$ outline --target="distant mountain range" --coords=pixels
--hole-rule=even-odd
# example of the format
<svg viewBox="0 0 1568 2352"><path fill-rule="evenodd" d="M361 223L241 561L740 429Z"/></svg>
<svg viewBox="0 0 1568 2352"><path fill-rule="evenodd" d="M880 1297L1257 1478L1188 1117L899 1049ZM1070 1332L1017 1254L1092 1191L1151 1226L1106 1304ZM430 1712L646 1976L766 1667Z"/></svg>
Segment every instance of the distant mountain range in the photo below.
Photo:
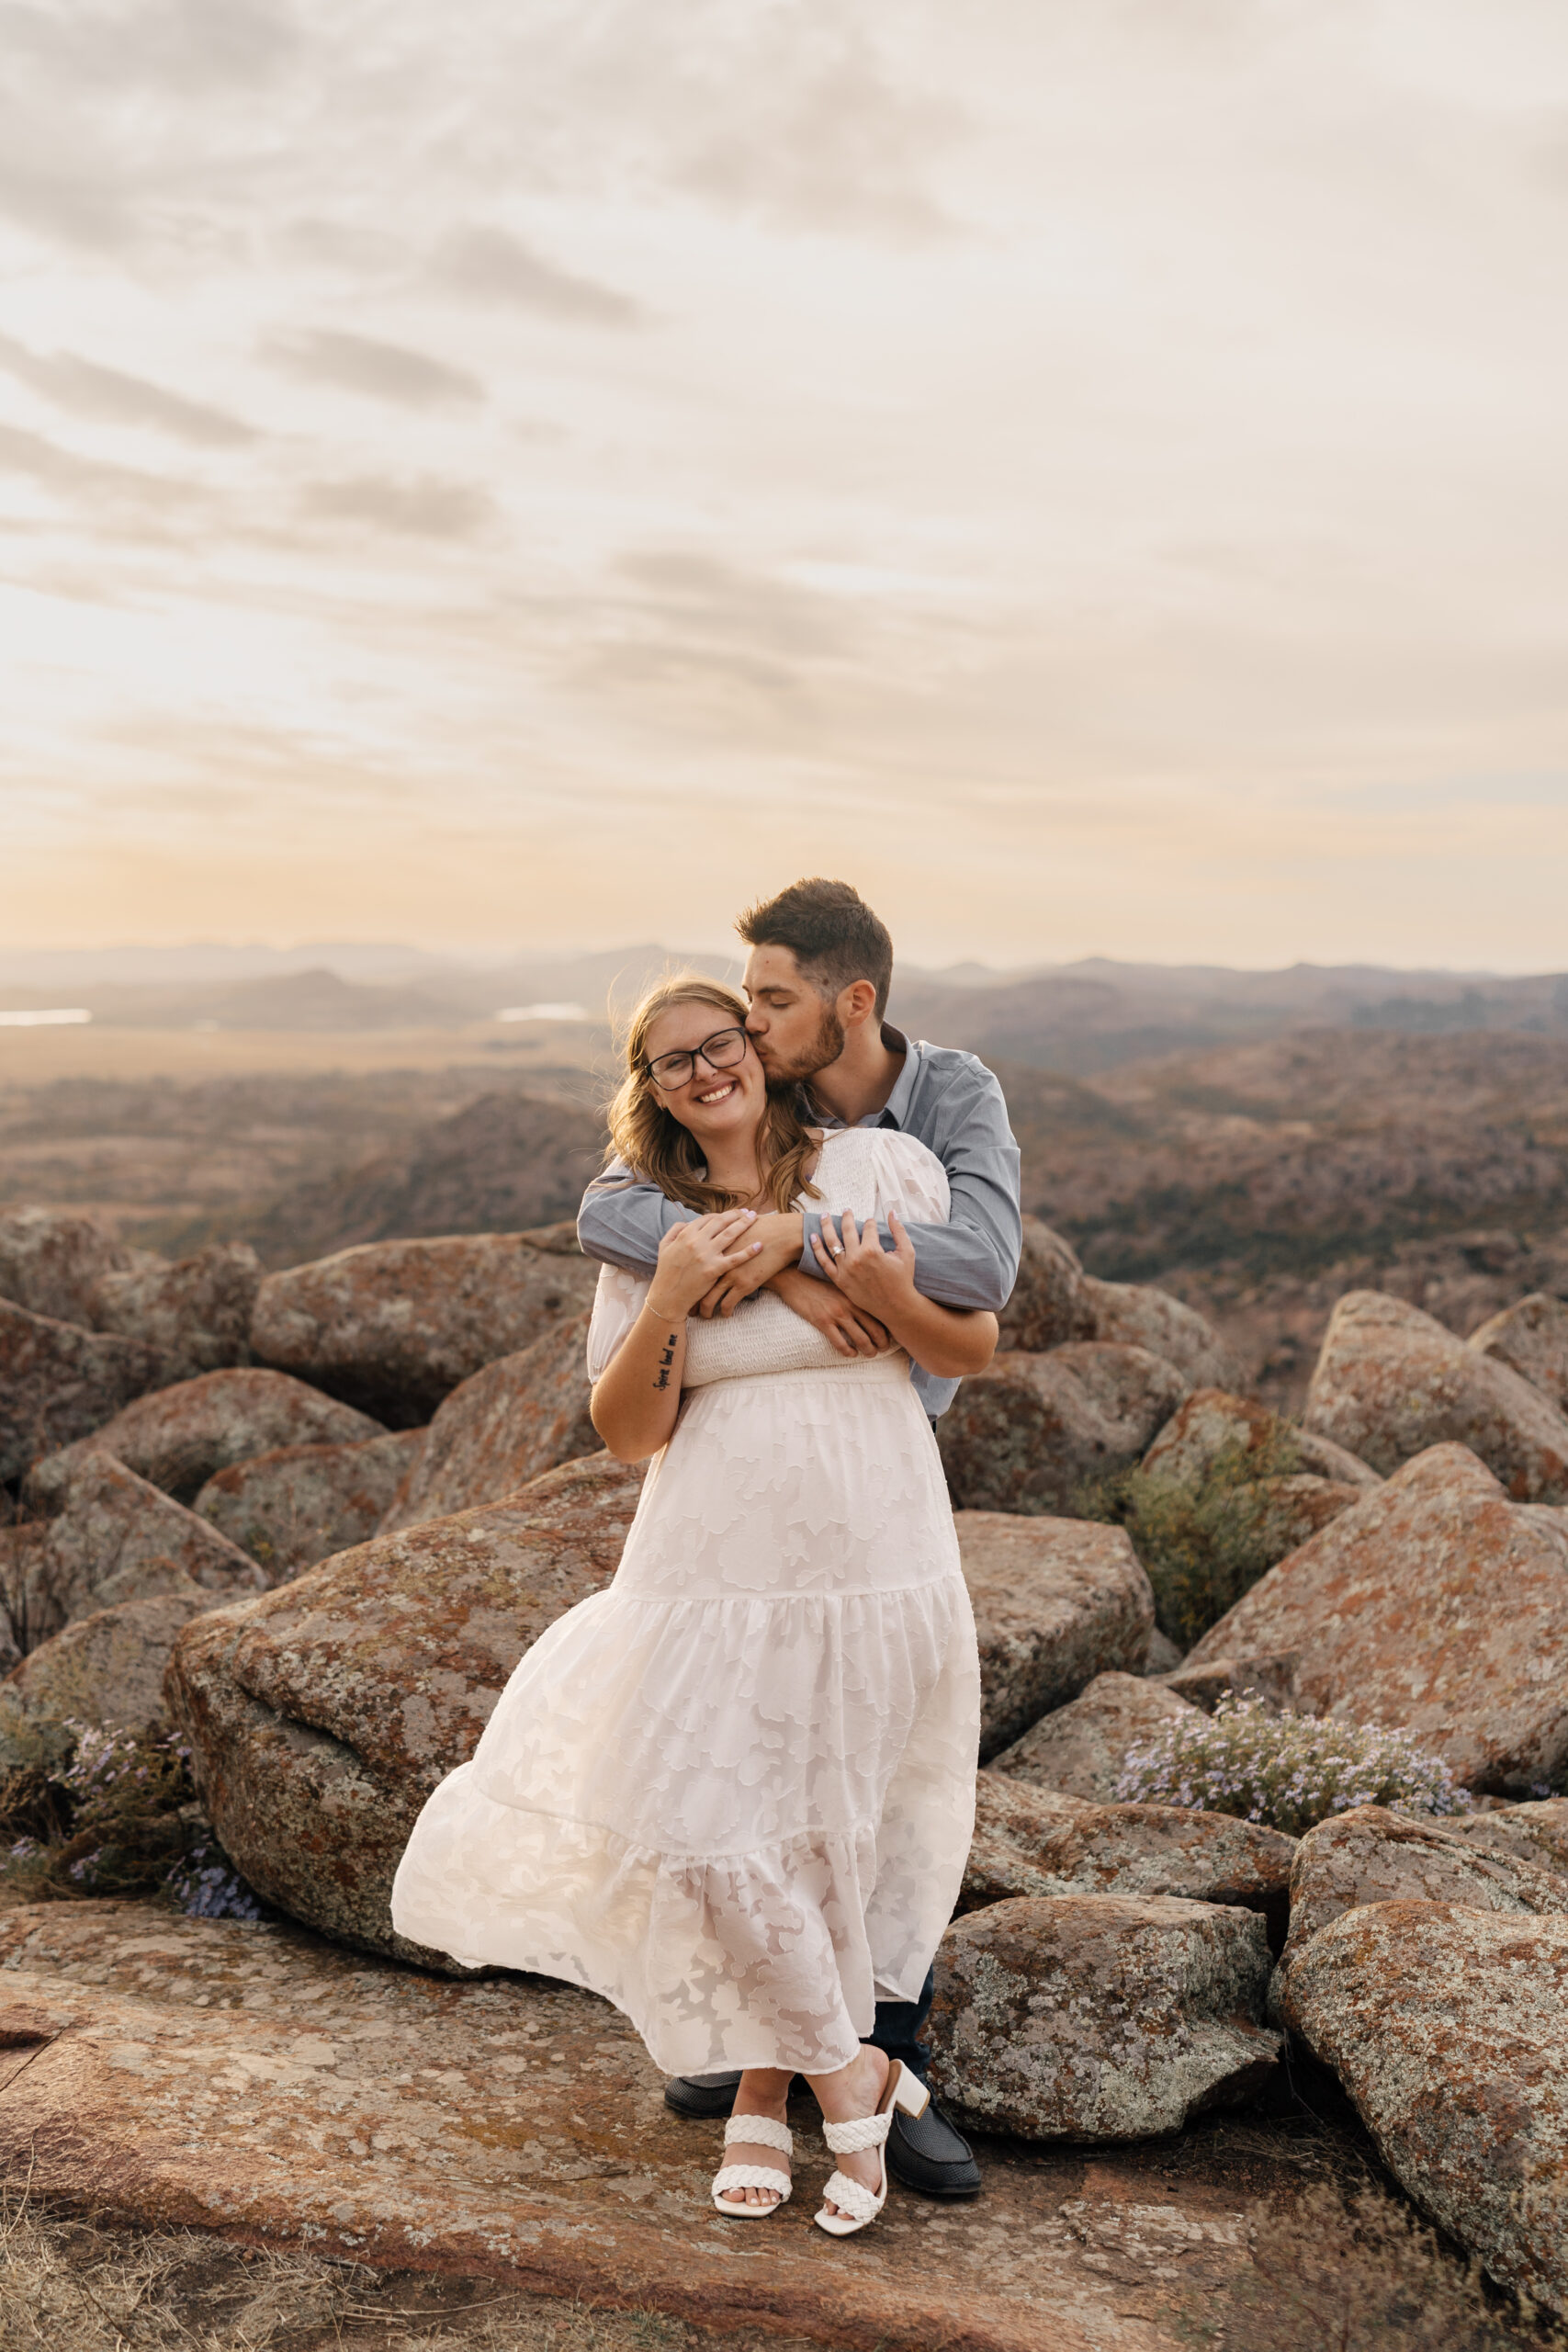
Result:
<svg viewBox="0 0 1568 2352"><path fill-rule="evenodd" d="M1081 1076L1136 1060L1276 1037L1299 1029L1349 1028L1436 1034L1494 1030L1568 1035L1568 974L1504 977L1484 974L1302 965L1273 972L1092 960L1001 973L970 962L940 971L901 967L896 975L890 1017L913 1033L1025 1065ZM75 1003L107 1026L316 1033L462 1028L540 1008L540 1017L600 1030L612 1002L626 1007L659 973L688 965L735 979L739 962L724 952L672 952L654 944L569 956L521 956L480 966L395 944L327 944L288 950L217 946L0 956L0 1010L25 1012Z"/></svg>

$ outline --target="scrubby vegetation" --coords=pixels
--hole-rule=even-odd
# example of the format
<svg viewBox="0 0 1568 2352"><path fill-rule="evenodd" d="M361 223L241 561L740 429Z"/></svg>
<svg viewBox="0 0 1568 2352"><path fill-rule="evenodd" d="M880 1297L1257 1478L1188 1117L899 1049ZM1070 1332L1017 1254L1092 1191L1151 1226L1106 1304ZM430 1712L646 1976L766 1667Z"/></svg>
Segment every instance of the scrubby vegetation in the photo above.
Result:
<svg viewBox="0 0 1568 2352"><path fill-rule="evenodd" d="M1334 1815L1368 1803L1429 1816L1468 1810L1470 1800L1440 1760L1422 1753L1406 1733L1270 1711L1263 1700L1225 1695L1211 1715L1174 1716L1152 1740L1128 1753L1116 1792L1122 1802L1154 1802L1240 1817L1298 1836Z"/></svg>
<svg viewBox="0 0 1568 2352"><path fill-rule="evenodd" d="M1151 1582L1159 1628L1185 1652L1244 1595L1289 1547L1276 1483L1301 1469L1298 1445L1287 1424L1278 1422L1263 1442L1249 1448L1242 1440L1221 1450L1199 1479L1181 1480L1137 1466L1091 1487L1077 1498L1077 1515L1124 1526Z"/></svg>
<svg viewBox="0 0 1568 2352"><path fill-rule="evenodd" d="M163 1892L188 1915L259 1918L259 1906L228 1863L196 1801L185 1744L164 1731L113 1732L70 1723L70 1747L62 1760L9 1772L0 1780L0 1897L12 1902Z"/></svg>

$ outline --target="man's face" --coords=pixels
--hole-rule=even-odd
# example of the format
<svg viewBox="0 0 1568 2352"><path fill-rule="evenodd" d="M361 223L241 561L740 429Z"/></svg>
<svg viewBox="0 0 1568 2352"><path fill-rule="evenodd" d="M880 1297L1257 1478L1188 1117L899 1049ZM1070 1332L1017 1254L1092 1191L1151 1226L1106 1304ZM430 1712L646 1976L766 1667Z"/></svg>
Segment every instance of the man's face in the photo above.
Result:
<svg viewBox="0 0 1568 2352"><path fill-rule="evenodd" d="M806 1080L837 1059L844 1046L844 1029L834 1010L803 977L792 950L775 944L751 948L741 984L750 1001L748 1028L770 1087Z"/></svg>

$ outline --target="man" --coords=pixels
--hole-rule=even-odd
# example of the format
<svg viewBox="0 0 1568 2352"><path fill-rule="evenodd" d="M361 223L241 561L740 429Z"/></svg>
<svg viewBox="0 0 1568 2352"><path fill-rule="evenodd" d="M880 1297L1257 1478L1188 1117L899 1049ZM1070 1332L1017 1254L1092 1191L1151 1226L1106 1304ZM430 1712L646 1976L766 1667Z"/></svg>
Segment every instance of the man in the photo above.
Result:
<svg viewBox="0 0 1568 2352"><path fill-rule="evenodd" d="M849 884L818 878L803 880L743 915L736 928L750 949L742 984L751 1005L747 1025L771 1088L800 1087L814 1125L890 1126L913 1135L942 1159L950 1181L951 1210L947 1225L912 1225L918 1289L945 1306L1000 1311L1015 1283L1021 1243L1019 1154L997 1079L971 1054L911 1041L884 1021L894 960L890 934ZM875 1354L889 1342L883 1327L823 1278L812 1244L839 1247L831 1200L817 1210L759 1215L750 1236L761 1246L750 1262L711 1291L699 1312L723 1315L767 1283L846 1356ZM649 1183L627 1182L626 1171L614 1171L588 1189L580 1212L578 1234L585 1254L636 1272L651 1272L664 1230L691 1214ZM937 2197L973 2196L981 2176L967 2145L932 2104L919 2120L898 2113L887 2143L887 2168L906 2186ZM919 2038L932 1998L930 1976L917 2003L878 2003L873 2041L923 2076L931 2054ZM739 2075L672 2080L665 2101L683 2116L728 2115ZM934 1423L959 1385L914 1367L910 1377Z"/></svg>

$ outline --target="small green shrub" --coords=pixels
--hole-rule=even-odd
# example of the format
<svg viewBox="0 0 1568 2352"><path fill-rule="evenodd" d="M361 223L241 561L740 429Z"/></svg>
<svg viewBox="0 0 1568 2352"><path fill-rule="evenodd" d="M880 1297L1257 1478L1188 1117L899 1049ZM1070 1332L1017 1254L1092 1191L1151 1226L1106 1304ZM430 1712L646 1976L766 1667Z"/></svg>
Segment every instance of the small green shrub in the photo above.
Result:
<svg viewBox="0 0 1568 2352"><path fill-rule="evenodd" d="M11 1902L164 1892L187 1914L259 1918L256 1902L232 1871L197 1805L185 1744L165 1732L112 1732L74 1722L66 1725L72 1744L64 1760L9 1775L0 1788L0 1827L9 1849L0 1849L0 1889Z"/></svg>
<svg viewBox="0 0 1568 2352"><path fill-rule="evenodd" d="M1419 1751L1406 1733L1269 1711L1263 1700L1224 1694L1213 1713L1174 1716L1148 1743L1128 1752L1115 1794L1120 1802L1150 1802L1236 1816L1299 1836L1330 1815L1371 1803L1406 1813L1442 1816L1469 1809L1471 1801L1441 1761Z"/></svg>
<svg viewBox="0 0 1568 2352"><path fill-rule="evenodd" d="M1085 1489L1077 1499L1077 1516L1124 1526L1151 1582L1159 1628L1185 1652L1226 1612L1290 1547L1270 1484L1300 1471L1300 1450L1288 1426L1277 1423L1263 1442L1250 1449L1240 1440L1217 1453L1200 1480L1183 1481L1136 1466Z"/></svg>

